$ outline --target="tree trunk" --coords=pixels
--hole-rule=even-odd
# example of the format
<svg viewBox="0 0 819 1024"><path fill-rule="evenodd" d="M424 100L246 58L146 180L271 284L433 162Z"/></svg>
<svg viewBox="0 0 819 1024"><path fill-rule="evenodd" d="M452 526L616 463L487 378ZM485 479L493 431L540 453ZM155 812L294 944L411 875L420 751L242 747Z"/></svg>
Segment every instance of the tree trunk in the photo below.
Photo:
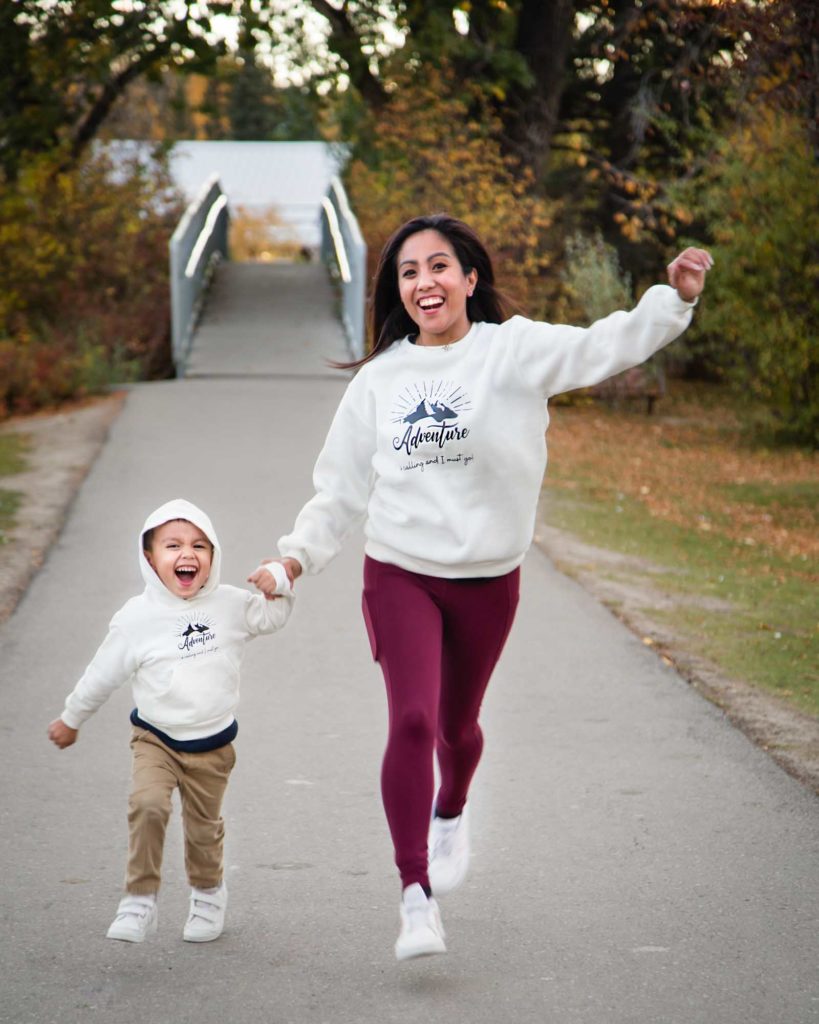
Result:
<svg viewBox="0 0 819 1024"><path fill-rule="evenodd" d="M330 49L345 61L351 82L369 107L376 109L386 102L386 94L381 83L370 69L368 56L361 51L361 39L345 8L335 8L325 0L310 0L310 5L330 22L331 32L328 42Z"/></svg>
<svg viewBox="0 0 819 1024"><path fill-rule="evenodd" d="M548 163L551 140L557 124L560 103L567 76L566 62L570 48L575 15L574 4L571 0L555 0L546 4L540 0L523 0L519 14L515 46L525 59L534 79L530 88L515 88L510 95L507 110L503 114L509 147L531 168L539 181L543 177Z"/></svg>

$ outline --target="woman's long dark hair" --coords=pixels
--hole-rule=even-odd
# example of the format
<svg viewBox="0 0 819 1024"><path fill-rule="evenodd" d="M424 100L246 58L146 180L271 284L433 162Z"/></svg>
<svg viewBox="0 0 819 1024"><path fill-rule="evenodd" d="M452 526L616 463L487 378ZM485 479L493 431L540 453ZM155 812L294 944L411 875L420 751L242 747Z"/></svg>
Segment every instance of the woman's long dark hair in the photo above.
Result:
<svg viewBox="0 0 819 1024"><path fill-rule="evenodd" d="M386 243L379 258L370 305L370 321L374 343L372 351L359 360L333 363L335 367L342 369L357 368L382 353L397 340L417 332L417 325L405 310L400 297L396 261L403 244L411 236L424 230L434 230L449 241L465 275L473 269L477 272L477 283L473 294L467 298L466 311L470 323L478 321L500 323L507 319L506 302L496 287L491 259L485 247L475 232L463 222L444 213L431 215L415 217L401 226Z"/></svg>

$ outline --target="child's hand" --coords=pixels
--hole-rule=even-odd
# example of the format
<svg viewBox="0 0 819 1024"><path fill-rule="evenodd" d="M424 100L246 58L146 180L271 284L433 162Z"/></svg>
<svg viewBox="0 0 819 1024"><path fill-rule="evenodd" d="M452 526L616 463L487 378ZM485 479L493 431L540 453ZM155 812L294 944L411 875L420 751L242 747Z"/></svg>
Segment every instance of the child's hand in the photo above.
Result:
<svg viewBox="0 0 819 1024"><path fill-rule="evenodd" d="M272 573L267 569L260 567L251 574L248 578L248 582L252 583L269 599L276 599L281 596L276 592L278 588L278 584Z"/></svg>
<svg viewBox="0 0 819 1024"><path fill-rule="evenodd" d="M76 742L78 735L78 730L69 727L59 718L50 723L48 730L48 738L57 746L61 749L71 746Z"/></svg>
<svg viewBox="0 0 819 1024"><path fill-rule="evenodd" d="M248 582L252 583L269 599L276 599L292 591L294 577L300 574L301 566L295 560L289 559L281 560L265 559L261 564L248 578ZM298 572L294 572L289 563L298 567Z"/></svg>

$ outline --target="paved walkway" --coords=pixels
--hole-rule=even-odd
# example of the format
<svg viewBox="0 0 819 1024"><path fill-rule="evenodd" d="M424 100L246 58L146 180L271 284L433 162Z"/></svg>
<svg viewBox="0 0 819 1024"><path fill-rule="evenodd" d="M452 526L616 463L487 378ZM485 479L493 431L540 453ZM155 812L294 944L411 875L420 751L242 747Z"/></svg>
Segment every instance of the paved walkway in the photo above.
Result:
<svg viewBox="0 0 819 1024"><path fill-rule="evenodd" d="M272 351L289 337L274 300L277 268L253 286L270 295L270 307L253 306L267 350L256 377L248 343L235 348L229 376L192 360L200 376L136 387L72 509L62 535L13 617L0 629L0 690L4 701L2 795L0 802L0 1021L10 1024L290 1024L382 1024L386 1022L576 1024L804 1024L819 1020L817 799L773 764L589 596L533 550L525 563L521 612L485 705L486 752L474 786L475 858L467 884L442 902L449 955L397 966L392 956L399 892L378 794L378 769L385 728L385 701L358 613L362 541L357 536L321 577L300 582L297 608L286 631L250 645L244 671L238 762L227 802L229 926L220 942L199 947L181 942L186 896L178 819L170 830L158 936L139 947L103 938L119 896L124 861L130 695L122 690L85 726L76 747L60 753L45 739L45 728L105 632L109 617L139 586L134 543L145 512L169 497L186 496L209 510L223 540L225 580L239 585L310 494L310 470L345 382L326 373L319 354L341 354L325 282L308 266L302 276L283 271L289 300L316 324L313 350L289 354L287 376L276 376ZM239 336L228 296L210 309L202 332L222 317L225 344Z"/></svg>

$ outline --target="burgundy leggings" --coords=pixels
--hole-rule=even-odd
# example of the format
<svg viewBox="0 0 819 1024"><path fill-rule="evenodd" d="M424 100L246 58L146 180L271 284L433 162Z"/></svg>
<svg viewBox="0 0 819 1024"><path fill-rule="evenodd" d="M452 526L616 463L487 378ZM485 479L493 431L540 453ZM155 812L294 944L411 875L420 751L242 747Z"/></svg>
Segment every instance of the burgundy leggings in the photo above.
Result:
<svg viewBox="0 0 819 1024"><path fill-rule="evenodd" d="M403 887L416 882L428 887L427 839L434 792L433 753L437 753L441 783L435 802L439 814L456 817L463 809L471 780L480 759L483 742L478 716L485 690L512 625L519 594L519 569L498 577L453 580L418 574L367 557L364 566L363 611L373 652L385 677L389 709L389 730L381 777L383 800Z"/></svg>

